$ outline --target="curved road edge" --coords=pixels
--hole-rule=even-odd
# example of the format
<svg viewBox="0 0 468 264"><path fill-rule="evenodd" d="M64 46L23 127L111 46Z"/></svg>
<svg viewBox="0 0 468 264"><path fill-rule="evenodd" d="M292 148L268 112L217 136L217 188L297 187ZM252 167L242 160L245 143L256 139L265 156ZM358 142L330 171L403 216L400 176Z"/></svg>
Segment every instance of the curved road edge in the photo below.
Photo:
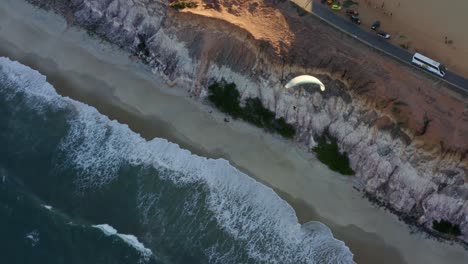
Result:
<svg viewBox="0 0 468 264"><path fill-rule="evenodd" d="M432 78L437 83L442 81L448 84L449 89L459 93L466 98L468 95L468 79L449 71L446 74L444 79L428 72L427 72L411 63L413 54L385 41L384 39L378 38L374 35L342 17L335 14L335 13L319 3L315 1L305 0L292 0L296 5L300 6L299 3L306 1L309 5L313 1L313 8L311 14L326 23L351 37L356 39L375 50L383 53L405 64L426 74L426 77ZM310 12L310 11L306 7L306 11Z"/></svg>

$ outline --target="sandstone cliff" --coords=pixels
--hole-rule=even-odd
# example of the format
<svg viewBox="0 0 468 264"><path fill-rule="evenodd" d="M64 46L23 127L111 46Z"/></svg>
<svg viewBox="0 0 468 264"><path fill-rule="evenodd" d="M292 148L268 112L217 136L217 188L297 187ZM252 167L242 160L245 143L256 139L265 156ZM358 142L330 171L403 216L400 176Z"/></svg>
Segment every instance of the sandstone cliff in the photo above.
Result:
<svg viewBox="0 0 468 264"><path fill-rule="evenodd" d="M296 126L298 132L295 140L308 149L315 144L313 135L320 135L326 128L338 141L341 149L349 154L351 164L365 192L406 217L413 219L430 229L434 220L445 219L460 226L463 241L468 242L468 102L466 95L455 93L443 84L418 71L387 58L311 16L299 16L296 9L288 2L276 0L238 0L200 1L197 8L178 11L168 7L168 2L164 0L29 0L34 3L53 8L65 15L70 22L80 26L139 56L157 73L161 74L170 81L200 97L206 96L206 86L212 82L223 80L236 83L243 99L258 96L266 107ZM283 84L298 73L320 75L328 89L324 94L312 88L284 91Z"/></svg>

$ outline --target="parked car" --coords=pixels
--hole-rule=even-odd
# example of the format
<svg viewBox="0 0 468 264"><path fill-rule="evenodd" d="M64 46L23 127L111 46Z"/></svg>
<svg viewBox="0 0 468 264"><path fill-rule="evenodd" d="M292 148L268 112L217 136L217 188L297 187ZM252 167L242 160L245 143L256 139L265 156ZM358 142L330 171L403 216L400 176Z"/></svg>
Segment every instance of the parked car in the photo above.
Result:
<svg viewBox="0 0 468 264"><path fill-rule="evenodd" d="M359 16L355 15L352 15L350 18L352 22L355 22L353 23L360 25L358 24L362 24L361 23Z"/></svg>
<svg viewBox="0 0 468 264"><path fill-rule="evenodd" d="M375 21L371 26L371 28L372 30L376 30L380 28L380 21Z"/></svg>
<svg viewBox="0 0 468 264"><path fill-rule="evenodd" d="M386 39L390 39L391 35L390 37L390 34L387 33L382 31L378 31L377 34L378 36L383 38Z"/></svg>
<svg viewBox="0 0 468 264"><path fill-rule="evenodd" d="M347 9L346 12L347 15L349 16L353 16L353 15L357 16L360 14L355 10L351 9Z"/></svg>
<svg viewBox="0 0 468 264"><path fill-rule="evenodd" d="M331 7L331 9L337 11L339 11L343 8L341 6L337 4L333 4Z"/></svg>

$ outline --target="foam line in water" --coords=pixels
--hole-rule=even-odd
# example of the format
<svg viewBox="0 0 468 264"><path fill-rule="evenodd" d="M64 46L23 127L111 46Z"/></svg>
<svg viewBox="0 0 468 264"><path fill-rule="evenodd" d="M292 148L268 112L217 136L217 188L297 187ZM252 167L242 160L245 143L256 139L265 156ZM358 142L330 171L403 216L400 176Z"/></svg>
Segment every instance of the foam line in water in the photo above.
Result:
<svg viewBox="0 0 468 264"><path fill-rule="evenodd" d="M53 207L49 205L41 205L42 207L48 210L52 210Z"/></svg>
<svg viewBox="0 0 468 264"><path fill-rule="evenodd" d="M117 236L123 240L125 242L130 245L141 253L145 260L148 260L152 255L152 251L144 246L144 244L139 241L134 235L128 234L122 234L118 233L116 229L111 226L107 224L101 224L97 225L93 225L93 228L94 227L101 230L105 235L109 236L113 236L113 235Z"/></svg>
<svg viewBox="0 0 468 264"><path fill-rule="evenodd" d="M40 234L38 230L33 230L25 235L25 239L27 239L31 244L31 246L35 246L39 243L40 239Z"/></svg>
<svg viewBox="0 0 468 264"><path fill-rule="evenodd" d="M23 92L31 101L31 106L39 109L45 105L60 108L72 109L76 114L69 121L71 126L67 136L62 142L60 148L64 150L69 161L82 173L76 183L81 188L92 188L106 185L117 177L120 166L124 162L139 166L152 166L157 169L171 171L160 176L178 186L188 186L195 183L203 183L208 189L206 200L207 206L216 219L217 225L237 240L246 244L246 250L250 258L266 263L353 263L352 254L342 241L336 240L329 229L322 224L300 225L292 207L278 196L274 191L233 167L227 160L219 159L215 160L197 156L164 139L158 138L147 141L124 125L110 120L92 107L57 94L52 86L46 82L46 78L28 67L4 58L0 58L0 81L6 81L14 85L13 93ZM210 256L216 256L216 248L206 249ZM118 232L108 226L101 227L108 232ZM148 197L148 204L152 204L153 198ZM12 93L11 88L3 92ZM140 208L143 212L147 208Z"/></svg>

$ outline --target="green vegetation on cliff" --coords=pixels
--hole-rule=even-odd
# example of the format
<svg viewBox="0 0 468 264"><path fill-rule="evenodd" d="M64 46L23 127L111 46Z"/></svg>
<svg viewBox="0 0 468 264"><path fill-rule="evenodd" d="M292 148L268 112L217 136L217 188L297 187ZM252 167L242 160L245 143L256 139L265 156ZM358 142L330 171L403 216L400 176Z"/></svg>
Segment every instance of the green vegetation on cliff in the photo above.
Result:
<svg viewBox="0 0 468 264"><path fill-rule="evenodd" d="M143 34L138 34L139 43L137 46L136 54L141 58L143 63L148 64L149 62L151 53L150 52L147 46L146 41L146 36L142 35Z"/></svg>
<svg viewBox="0 0 468 264"><path fill-rule="evenodd" d="M240 106L240 94L236 88L236 85L233 83L226 84L214 83L208 87L208 93L209 91L208 99L221 111L230 115L234 118L239 118L242 114L242 110Z"/></svg>
<svg viewBox="0 0 468 264"><path fill-rule="evenodd" d="M244 108L242 108L242 118L247 121L259 127L265 128L267 130L271 132L276 132L281 135L287 138L293 138L295 134L295 128L291 125L287 123L283 117L276 119L274 113L263 107L263 105L259 98L248 98Z"/></svg>
<svg viewBox="0 0 468 264"><path fill-rule="evenodd" d="M325 132L317 139L317 146L313 148L313 152L317 153L317 157L320 161L326 165L332 170L344 175L352 175L355 173L352 169L349 164L349 160L346 152L340 153L336 139L327 133L329 132Z"/></svg>
<svg viewBox="0 0 468 264"><path fill-rule="evenodd" d="M457 236L461 235L461 231L459 226L450 222L446 220L435 221L435 219L432 224L432 228L437 231L442 233L450 235Z"/></svg>
<svg viewBox="0 0 468 264"><path fill-rule="evenodd" d="M209 91L208 99L221 111L230 115L234 118L240 118L261 128L263 128L270 132L275 132L286 138L293 138L296 132L294 127L286 122L283 117L276 119L274 113L265 108L259 98L247 98L244 108L240 106L240 95L234 83L225 84L219 83L214 83L208 87L208 93Z"/></svg>
<svg viewBox="0 0 468 264"><path fill-rule="evenodd" d="M175 2L171 2L169 6L177 10L181 10L187 8L195 8L199 5L195 2L181 1L177 1Z"/></svg>

